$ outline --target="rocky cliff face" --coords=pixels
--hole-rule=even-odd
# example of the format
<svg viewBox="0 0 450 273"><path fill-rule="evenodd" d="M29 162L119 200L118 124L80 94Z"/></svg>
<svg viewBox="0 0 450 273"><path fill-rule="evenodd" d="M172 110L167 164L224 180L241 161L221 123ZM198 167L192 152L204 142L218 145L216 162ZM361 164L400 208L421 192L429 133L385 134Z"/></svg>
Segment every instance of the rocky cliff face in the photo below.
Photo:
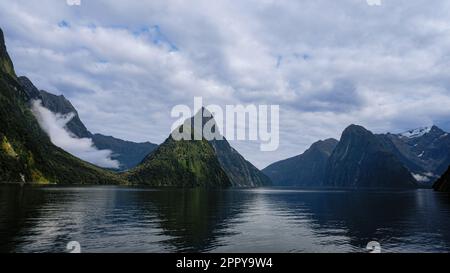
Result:
<svg viewBox="0 0 450 273"><path fill-rule="evenodd" d="M357 188L412 188L417 187L416 181L407 169L397 158L375 135L361 126L352 125L343 131L340 142L334 150L328 162L326 170L326 175L323 186L328 187Z"/></svg>
<svg viewBox="0 0 450 273"><path fill-rule="evenodd" d="M272 183L270 179L263 173L252 164L248 161L233 148L231 146L226 139L222 140L215 140L210 142L214 149L217 157L221 166L224 170L229 178L231 182L234 187L253 187L270 186Z"/></svg>
<svg viewBox="0 0 450 273"><path fill-rule="evenodd" d="M214 149L217 158L222 168L227 175L233 187L254 187L269 186L273 184L268 177L252 164L248 161L237 151L231 146L224 136L220 139L210 140L209 142ZM201 119L203 127L207 123L213 124L213 131L218 130L214 119L211 114L203 107L200 112L196 114L199 115L208 116ZM191 122L194 122L192 118Z"/></svg>

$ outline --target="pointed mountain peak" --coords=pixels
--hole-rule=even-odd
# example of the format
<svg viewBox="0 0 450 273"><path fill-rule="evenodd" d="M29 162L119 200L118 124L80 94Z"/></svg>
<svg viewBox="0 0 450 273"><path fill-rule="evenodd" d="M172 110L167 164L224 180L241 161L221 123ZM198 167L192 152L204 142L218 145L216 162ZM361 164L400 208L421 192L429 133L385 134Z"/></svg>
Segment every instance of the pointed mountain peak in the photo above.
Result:
<svg viewBox="0 0 450 273"><path fill-rule="evenodd" d="M207 132L211 132L214 136L219 137L221 136L220 131L219 131L213 116L211 112L204 107L197 111L195 115L185 120L182 125L181 124L175 132L179 133L184 132L183 133L191 134L191 139L201 140L204 136L204 130L206 127Z"/></svg>
<svg viewBox="0 0 450 273"><path fill-rule="evenodd" d="M202 120L202 126L204 126L209 120L214 119L214 117L210 111L205 108L204 106L192 117L193 121L195 119Z"/></svg>
<svg viewBox="0 0 450 273"><path fill-rule="evenodd" d="M22 76L18 78L19 85L20 84L27 95L29 100L35 100L42 99L39 91L36 87L31 81L31 80L24 76Z"/></svg>
<svg viewBox="0 0 450 273"><path fill-rule="evenodd" d="M0 51L1 53L6 52L6 49L4 35L2 30L0 27Z"/></svg>
<svg viewBox="0 0 450 273"><path fill-rule="evenodd" d="M363 131L361 130L367 131L363 126L354 124L352 124L348 126L345 130L358 130Z"/></svg>
<svg viewBox="0 0 450 273"><path fill-rule="evenodd" d="M347 136L358 135L373 135L373 133L362 126L353 124L349 126L343 131L341 139Z"/></svg>
<svg viewBox="0 0 450 273"><path fill-rule="evenodd" d="M412 139L421 137L427 135L439 136L445 134L446 132L437 126L436 125L432 125L432 126L416 128L417 129L412 129L405 132L399 134L400 138L401 137Z"/></svg>
<svg viewBox="0 0 450 273"><path fill-rule="evenodd" d="M19 77L18 78L18 79L20 83L32 86L36 89L37 89L29 78L25 76L21 76Z"/></svg>
<svg viewBox="0 0 450 273"><path fill-rule="evenodd" d="M439 134L445 134L446 132L437 126L435 125L433 125L430 130L430 132L435 132Z"/></svg>
<svg viewBox="0 0 450 273"><path fill-rule="evenodd" d="M7 52L5 41L2 29L0 27L0 71L9 75L15 79L17 78L17 77L14 70L13 64Z"/></svg>

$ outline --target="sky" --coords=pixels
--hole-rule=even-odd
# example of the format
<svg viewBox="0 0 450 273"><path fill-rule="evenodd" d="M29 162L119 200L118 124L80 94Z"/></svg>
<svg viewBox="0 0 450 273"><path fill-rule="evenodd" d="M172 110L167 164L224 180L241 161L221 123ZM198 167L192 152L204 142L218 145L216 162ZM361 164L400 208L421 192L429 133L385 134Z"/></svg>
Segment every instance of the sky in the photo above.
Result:
<svg viewBox="0 0 450 273"><path fill-rule="evenodd" d="M193 106L193 96L201 96L206 104L257 104L280 105L280 147L275 152L261 152L259 143L254 141L231 142L232 146L257 167L262 168L275 161L300 154L317 140L333 137L338 139L342 131L350 124L359 124L376 133L401 132L414 128L435 124L446 130L450 130L450 2L443 0L343 0L339 1L309 0L182 1L178 0L97 0L81 1L80 5L68 5L66 0L0 0L0 26L4 31L8 49L18 74L28 76L38 88L57 94L64 94L78 110L80 117L90 131L133 141L164 142L175 119L170 116L171 109L178 104Z"/></svg>

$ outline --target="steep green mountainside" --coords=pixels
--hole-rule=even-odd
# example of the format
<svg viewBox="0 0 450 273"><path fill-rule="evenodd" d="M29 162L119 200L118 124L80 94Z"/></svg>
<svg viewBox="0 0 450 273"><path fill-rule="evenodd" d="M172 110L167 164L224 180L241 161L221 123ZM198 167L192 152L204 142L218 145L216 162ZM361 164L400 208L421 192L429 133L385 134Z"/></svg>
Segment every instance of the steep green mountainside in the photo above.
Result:
<svg viewBox="0 0 450 273"><path fill-rule="evenodd" d="M151 154L136 168L124 174L124 177L132 184L139 184L162 187L198 187L223 188L231 186L231 183L216 157L214 150L208 141L204 140L185 140L175 141L170 137Z"/></svg>
<svg viewBox="0 0 450 273"><path fill-rule="evenodd" d="M3 34L0 29L0 60L1 64L0 73L0 182L17 182L69 184L117 184L123 181L119 177L109 172L82 161L53 145L49 138L41 128L27 105L27 95L17 80L12 63L9 57L4 44Z"/></svg>

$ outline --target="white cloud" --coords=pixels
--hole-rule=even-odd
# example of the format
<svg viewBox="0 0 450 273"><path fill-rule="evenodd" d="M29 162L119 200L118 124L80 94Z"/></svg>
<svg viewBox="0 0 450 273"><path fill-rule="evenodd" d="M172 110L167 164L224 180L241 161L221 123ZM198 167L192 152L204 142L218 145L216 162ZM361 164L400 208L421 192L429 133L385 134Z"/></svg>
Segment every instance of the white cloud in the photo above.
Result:
<svg viewBox="0 0 450 273"><path fill-rule="evenodd" d="M78 138L72 135L66 128L67 123L74 117L74 114L65 115L55 114L43 106L41 101L32 101L32 111L39 123L41 127L49 136L53 144L78 157L86 161L101 167L110 168L119 168L119 162L111 159L111 151L107 150L98 150L94 145L91 139L87 138Z"/></svg>
<svg viewBox="0 0 450 273"><path fill-rule="evenodd" d="M428 182L435 181L438 177L431 173L419 174L412 173L413 177L419 182L425 183Z"/></svg>

